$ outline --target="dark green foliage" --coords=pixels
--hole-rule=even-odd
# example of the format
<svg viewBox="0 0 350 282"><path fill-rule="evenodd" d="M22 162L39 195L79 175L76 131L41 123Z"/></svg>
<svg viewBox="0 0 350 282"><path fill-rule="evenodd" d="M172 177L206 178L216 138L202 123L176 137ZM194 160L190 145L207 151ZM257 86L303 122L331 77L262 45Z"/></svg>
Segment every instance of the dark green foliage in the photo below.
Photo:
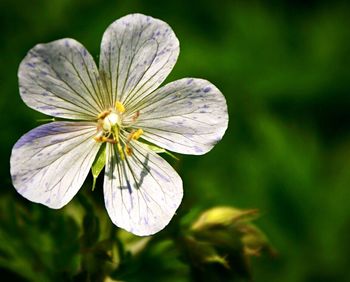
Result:
<svg viewBox="0 0 350 282"><path fill-rule="evenodd" d="M206 243L219 236L213 233L188 253L183 239L190 234L189 227L205 209L220 205L259 210L261 215L255 224L264 232L279 254L273 258L268 255L249 259L250 263L246 265L239 247L232 253L229 264L241 270L240 280L251 275L255 281L312 282L327 282L348 281L350 274L349 264L350 198L350 83L350 20L348 13L350 6L346 1L165 1L57 0L43 1L5 0L0 2L1 47L0 52L1 169L0 210L0 281L103 281L107 274L115 280L130 281L187 281L204 277L209 281L226 281L234 278L221 262L202 268L199 257L194 261L189 259L199 249L206 253L226 253L230 246L216 249ZM209 153L201 157L175 155L181 160L168 159L181 174L184 184L184 200L170 225L150 240L141 241L112 226L103 204L102 173L95 188L92 192L92 175L88 177L87 183L69 205L61 210L51 210L23 199L12 186L9 171L9 160L12 146L20 136L39 124L36 120L47 117L26 107L18 94L17 69L26 52L36 44L66 37L74 38L83 43L98 62L99 46L103 32L112 21L131 12L140 12L162 19L170 24L180 40L181 50L178 62L167 81L193 76L208 79L221 89L227 100L230 117L229 127L223 140ZM242 247L237 233L237 246Z"/></svg>

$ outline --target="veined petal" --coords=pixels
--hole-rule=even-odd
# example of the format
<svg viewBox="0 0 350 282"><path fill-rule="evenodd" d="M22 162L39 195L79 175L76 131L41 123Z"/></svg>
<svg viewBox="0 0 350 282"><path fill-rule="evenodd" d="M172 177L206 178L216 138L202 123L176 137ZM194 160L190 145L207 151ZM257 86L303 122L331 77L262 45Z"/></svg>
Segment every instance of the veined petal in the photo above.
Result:
<svg viewBox="0 0 350 282"><path fill-rule="evenodd" d="M153 152L147 149L137 141L133 141L133 156L127 156L123 161L119 159L117 151L114 145L107 144L106 164L104 184L104 195L106 207L109 215L114 224L124 229L137 235L144 236L153 234L164 228L170 221L181 202L183 194L182 184L182 180L173 168L163 159Z"/></svg>
<svg viewBox="0 0 350 282"><path fill-rule="evenodd" d="M78 42L72 39L62 39L45 44L39 44L30 50L21 63L18 72L20 92L23 101L30 107L45 114L61 118L91 120L95 118L100 112L106 108L106 95L104 92L97 67L92 57L84 47Z"/></svg>
<svg viewBox="0 0 350 282"><path fill-rule="evenodd" d="M221 139L227 128L228 122L228 118L226 101L223 95L214 85L207 81L202 79L185 78L168 84L147 96L136 108L139 112L139 116L136 123L132 126L136 128L142 128L144 132L142 138L168 150L185 154L192 154L199 155L207 152Z"/></svg>
<svg viewBox="0 0 350 282"><path fill-rule="evenodd" d="M105 78L108 91L112 96L114 102L117 100L123 103L126 107L140 100L159 86L171 71L177 59L179 52L179 43L173 31L168 24L160 20L140 14L132 14L121 18L112 23L104 33L101 45L100 64L100 68Z"/></svg>
<svg viewBox="0 0 350 282"><path fill-rule="evenodd" d="M96 127L94 123L86 122L54 122L37 127L21 137L13 147L10 163L11 165L11 173L13 185L20 194L31 201L43 204L51 208L60 208L68 203L81 187L88 173L100 146L92 137L96 132Z"/></svg>

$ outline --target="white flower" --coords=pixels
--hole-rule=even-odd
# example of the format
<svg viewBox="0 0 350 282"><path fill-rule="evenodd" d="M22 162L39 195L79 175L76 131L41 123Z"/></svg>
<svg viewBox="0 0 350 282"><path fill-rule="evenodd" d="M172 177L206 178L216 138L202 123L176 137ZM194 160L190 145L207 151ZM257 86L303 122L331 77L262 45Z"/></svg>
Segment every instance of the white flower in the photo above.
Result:
<svg viewBox="0 0 350 282"><path fill-rule="evenodd" d="M173 68L179 53L179 42L171 28L163 21L139 14L131 14L117 20L108 27L103 36L98 70L92 57L82 45L73 39L62 39L50 43L36 45L21 62L18 73L21 97L28 106L47 115L77 121L57 121L37 127L20 138L13 148L10 163L13 184L19 193L31 201L43 204L51 208L60 208L68 203L82 186L101 146L105 146L106 160L104 183L104 198L108 213L114 224L138 235L150 235L164 228L169 222L181 202L183 194L182 180L171 166L141 141L145 140L167 150L180 153L199 155L208 152L222 137L227 127L228 117L225 99L218 89L206 80L191 78L180 79L157 89Z"/></svg>

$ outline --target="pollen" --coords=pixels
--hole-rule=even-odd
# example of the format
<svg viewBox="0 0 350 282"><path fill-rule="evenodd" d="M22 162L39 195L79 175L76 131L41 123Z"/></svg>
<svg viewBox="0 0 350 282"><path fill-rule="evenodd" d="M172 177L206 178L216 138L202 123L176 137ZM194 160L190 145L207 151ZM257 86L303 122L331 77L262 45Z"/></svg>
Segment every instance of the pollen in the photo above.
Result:
<svg viewBox="0 0 350 282"><path fill-rule="evenodd" d="M115 108L119 113L123 113L125 112L125 108L123 104L121 102L117 101L115 104Z"/></svg>
<svg viewBox="0 0 350 282"><path fill-rule="evenodd" d="M132 156L133 151L131 147L126 144L125 151L125 152L128 156Z"/></svg>
<svg viewBox="0 0 350 282"><path fill-rule="evenodd" d="M109 111L104 111L100 113L97 117L98 120L104 119L107 115L111 113L111 110L107 110Z"/></svg>
<svg viewBox="0 0 350 282"><path fill-rule="evenodd" d="M143 130L140 128L135 131L136 132L131 133L130 139L136 140L140 138L140 137L143 133Z"/></svg>

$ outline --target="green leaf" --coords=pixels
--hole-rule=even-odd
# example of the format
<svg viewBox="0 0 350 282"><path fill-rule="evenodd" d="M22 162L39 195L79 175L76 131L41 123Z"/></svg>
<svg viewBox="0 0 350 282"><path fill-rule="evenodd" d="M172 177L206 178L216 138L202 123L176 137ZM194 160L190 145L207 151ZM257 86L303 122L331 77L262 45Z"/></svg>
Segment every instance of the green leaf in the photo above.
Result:
<svg viewBox="0 0 350 282"><path fill-rule="evenodd" d="M106 145L104 144L103 143L92 165L91 169L93 177L93 183L92 190L94 190L95 189L96 181L97 178L104 167L105 166L106 158Z"/></svg>

